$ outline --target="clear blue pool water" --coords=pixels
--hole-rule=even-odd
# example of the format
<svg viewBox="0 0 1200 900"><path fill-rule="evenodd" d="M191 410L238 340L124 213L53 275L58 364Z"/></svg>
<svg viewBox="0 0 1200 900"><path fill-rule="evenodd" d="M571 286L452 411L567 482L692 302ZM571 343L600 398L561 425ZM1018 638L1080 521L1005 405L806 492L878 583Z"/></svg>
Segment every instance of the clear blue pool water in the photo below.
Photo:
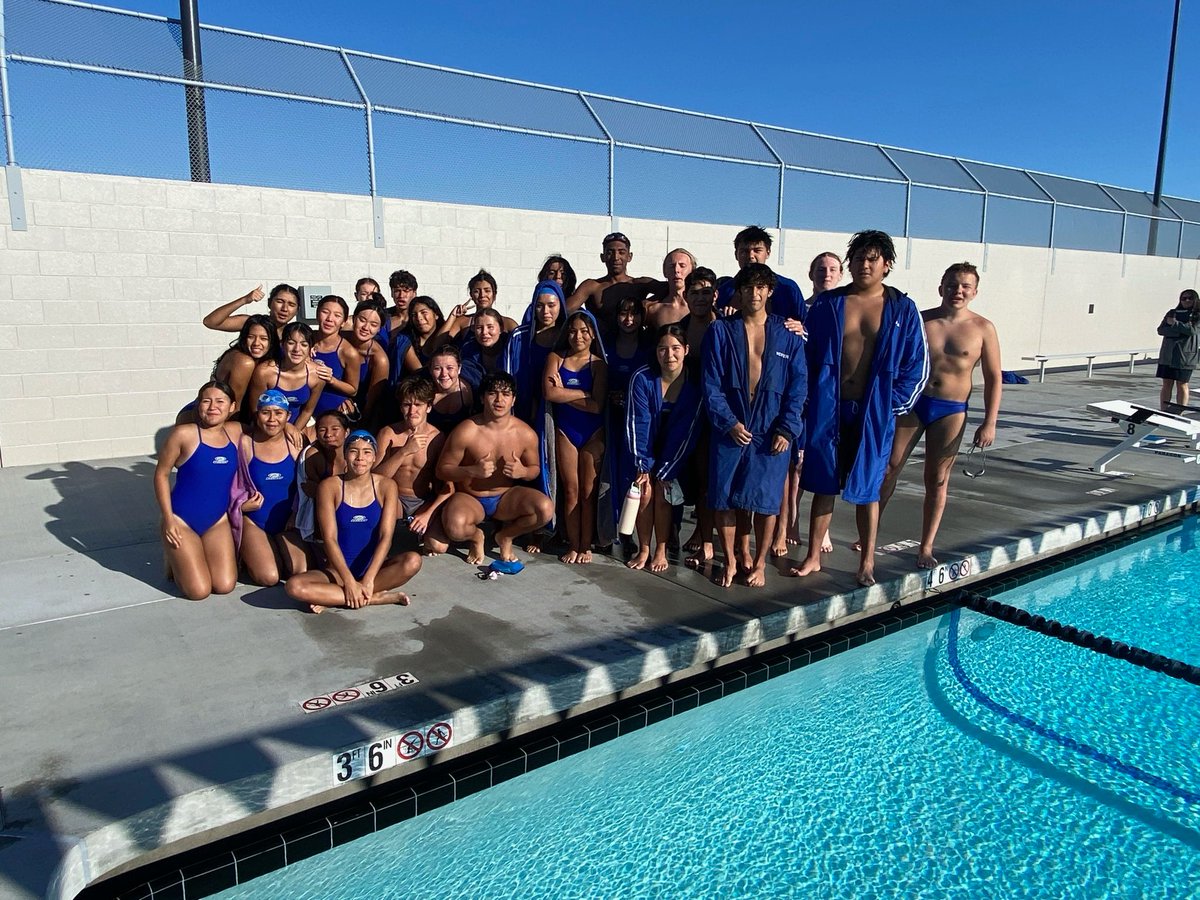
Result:
<svg viewBox="0 0 1200 900"><path fill-rule="evenodd" d="M1200 895L1200 689L964 610L888 637L640 731L223 893L221 898L405 898L422 894L457 897L981 897L1180 898ZM1190 523L998 598L1192 662L1200 661L1196 585L1200 585L1200 553L1189 552L1196 527Z"/></svg>

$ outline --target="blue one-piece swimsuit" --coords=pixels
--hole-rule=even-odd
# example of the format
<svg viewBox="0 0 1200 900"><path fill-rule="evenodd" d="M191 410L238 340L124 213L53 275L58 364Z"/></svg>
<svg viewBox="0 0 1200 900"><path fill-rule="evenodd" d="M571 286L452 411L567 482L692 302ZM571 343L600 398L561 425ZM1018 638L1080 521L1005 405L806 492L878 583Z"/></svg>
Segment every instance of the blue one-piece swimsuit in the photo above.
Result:
<svg viewBox="0 0 1200 900"><path fill-rule="evenodd" d="M575 448L581 448L602 427L603 418L602 414L580 410L567 403L556 403L555 408L555 418L556 426ZM562 366L558 367L563 388L581 390L590 394L594 382L590 363L577 372Z"/></svg>
<svg viewBox="0 0 1200 900"><path fill-rule="evenodd" d="M348 568L355 579L361 579L369 567L378 542L378 531L382 513L382 506L374 492L374 481L372 476L373 500L365 507L356 507L348 505L345 500L345 485L343 480L341 501L335 511L337 530L337 542Z"/></svg>
<svg viewBox="0 0 1200 900"><path fill-rule="evenodd" d="M277 462L264 462L257 457L252 439L252 457L248 466L251 478L258 491L263 497L263 503L259 510L246 514L249 519L265 533L273 535L284 531L293 509L295 496L295 474L296 462L289 454Z"/></svg>
<svg viewBox="0 0 1200 900"><path fill-rule="evenodd" d="M295 424L303 407L311 397L311 389L308 383L308 367L306 362L305 367L305 381L303 385L293 391L286 391L279 386L281 372L277 368L277 378L274 388L284 393L289 403L288 419L290 423Z"/></svg>
<svg viewBox="0 0 1200 900"><path fill-rule="evenodd" d="M225 515L229 503L232 485L237 468L236 446L231 440L222 448L213 448L200 440L195 450L177 470L176 480L171 495L172 510L198 535L203 535ZM201 429L197 424L198 438Z"/></svg>
<svg viewBox="0 0 1200 900"><path fill-rule="evenodd" d="M321 361L333 371L333 377L338 380L344 380L345 367L340 359L339 350L343 339L339 339L338 346L332 351L314 353L316 359ZM338 408L346 398L327 384L318 399L314 412L315 417L326 411Z"/></svg>

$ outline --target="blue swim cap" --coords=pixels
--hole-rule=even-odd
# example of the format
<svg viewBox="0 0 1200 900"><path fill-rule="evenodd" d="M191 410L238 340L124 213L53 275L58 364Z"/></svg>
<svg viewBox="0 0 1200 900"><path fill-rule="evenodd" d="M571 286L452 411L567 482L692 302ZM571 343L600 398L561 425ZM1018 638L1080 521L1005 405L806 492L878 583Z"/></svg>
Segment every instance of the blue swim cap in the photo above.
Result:
<svg viewBox="0 0 1200 900"><path fill-rule="evenodd" d="M272 388L265 391L260 395L257 401L257 409L261 409L271 407L276 407L288 411L290 405L286 395L281 391Z"/></svg>
<svg viewBox="0 0 1200 900"><path fill-rule="evenodd" d="M377 449L377 442L375 437L368 431L362 429L358 429L351 432L346 438L344 442L344 448L349 446L349 444L357 440L364 440L370 443L373 448Z"/></svg>

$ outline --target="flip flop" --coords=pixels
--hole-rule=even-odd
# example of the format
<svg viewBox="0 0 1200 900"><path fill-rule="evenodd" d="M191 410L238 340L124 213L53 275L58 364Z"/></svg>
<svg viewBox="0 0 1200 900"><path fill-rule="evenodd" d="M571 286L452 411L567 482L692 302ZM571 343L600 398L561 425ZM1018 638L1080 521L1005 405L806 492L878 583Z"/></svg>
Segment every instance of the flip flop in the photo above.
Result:
<svg viewBox="0 0 1200 900"><path fill-rule="evenodd" d="M520 573L525 567L521 561L517 560L510 561L496 560L490 565L490 570L506 575L514 575Z"/></svg>

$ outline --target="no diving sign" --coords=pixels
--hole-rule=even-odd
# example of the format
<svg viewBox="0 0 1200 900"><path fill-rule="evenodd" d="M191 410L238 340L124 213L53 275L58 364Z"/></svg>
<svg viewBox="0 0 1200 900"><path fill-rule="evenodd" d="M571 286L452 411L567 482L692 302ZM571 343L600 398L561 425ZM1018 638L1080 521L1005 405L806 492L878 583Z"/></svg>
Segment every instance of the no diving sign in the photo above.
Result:
<svg viewBox="0 0 1200 900"><path fill-rule="evenodd" d="M336 705L341 705L420 683L412 673L405 672L397 675L366 682L325 695L321 695L301 701L302 710L307 714L320 711Z"/></svg>
<svg viewBox="0 0 1200 900"><path fill-rule="evenodd" d="M370 743L348 748L334 755L333 762L334 784L343 784L349 781L373 775L379 771L439 752L449 746L453 738L453 728L450 722L441 721L419 729L413 729L398 735L382 738Z"/></svg>

